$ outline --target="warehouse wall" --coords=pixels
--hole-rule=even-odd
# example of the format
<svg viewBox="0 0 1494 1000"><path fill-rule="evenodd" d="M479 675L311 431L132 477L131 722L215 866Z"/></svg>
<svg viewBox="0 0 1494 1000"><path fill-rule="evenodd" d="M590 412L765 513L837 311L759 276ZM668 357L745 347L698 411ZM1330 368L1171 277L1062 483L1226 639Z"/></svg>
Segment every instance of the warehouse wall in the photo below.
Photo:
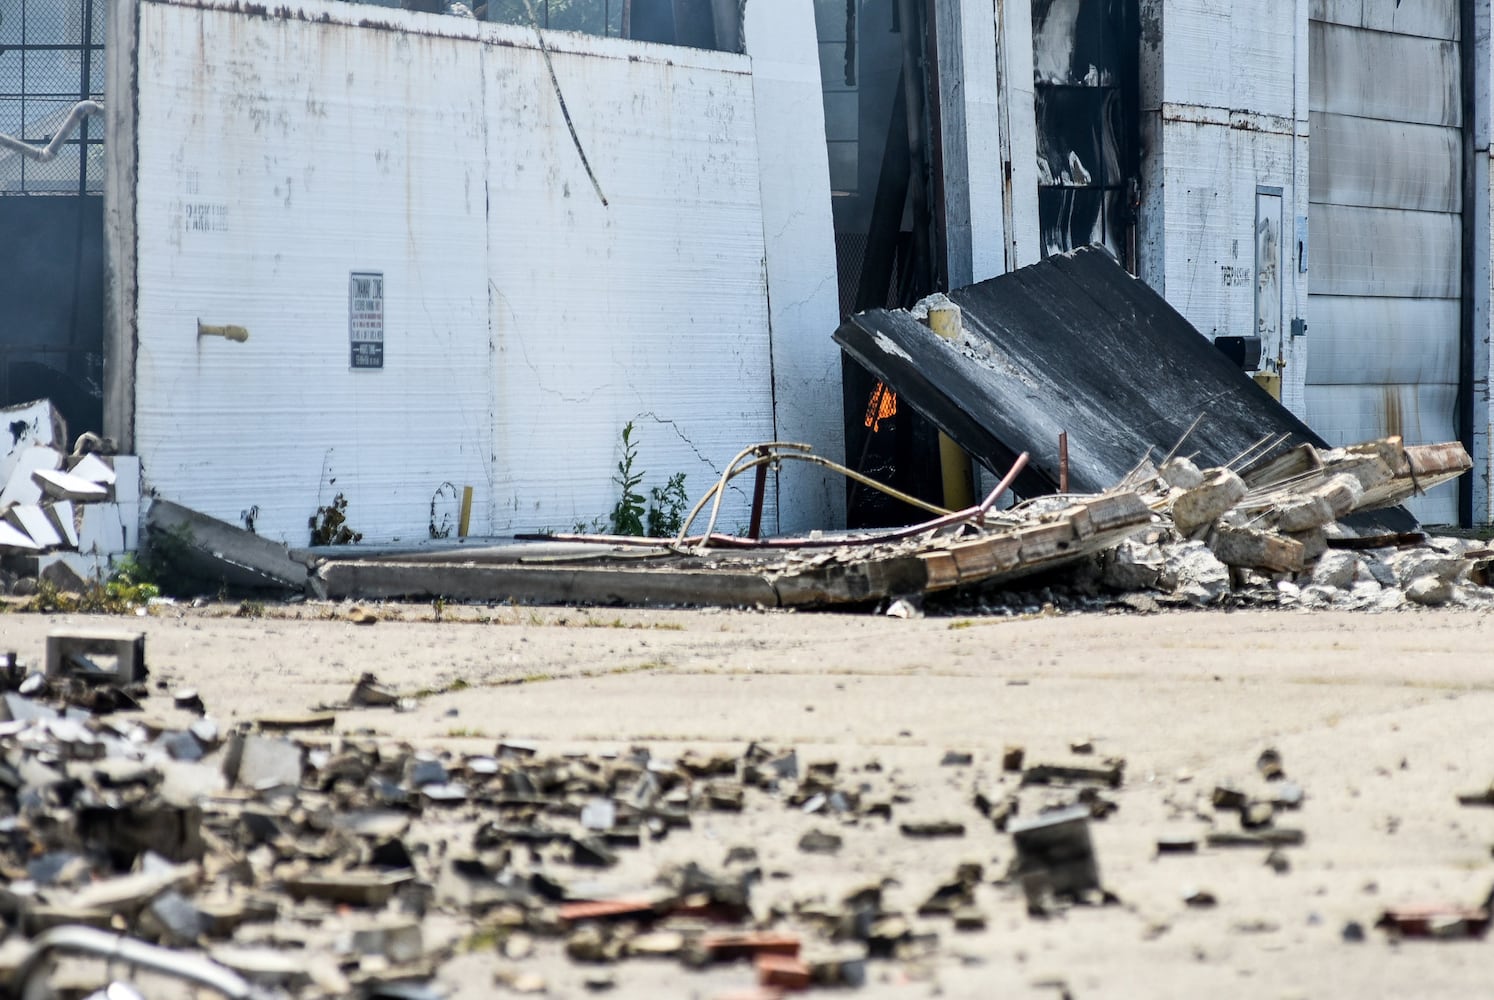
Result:
<svg viewBox="0 0 1494 1000"><path fill-rule="evenodd" d="M1397 433L1413 444L1457 439L1462 240L1463 114L1460 88L1458 2L1451 0L1398 4L1393 0L1314 0L1310 28L1312 162L1310 211L1314 248L1309 314L1312 348L1308 370L1307 421L1332 444ZM1454 482L1410 502L1414 514L1431 523L1457 522L1457 486Z"/></svg>
<svg viewBox="0 0 1494 1000"><path fill-rule="evenodd" d="M259 14L228 1L142 0L138 44L137 281L134 435L149 484L164 496L231 521L256 506L260 533L301 543L314 510L345 493L350 524L372 540L425 538L432 494L445 482L475 485L474 531L567 529L611 511L622 426L633 420L647 488L682 470L693 499L741 446L775 436L774 361L767 273L815 243L832 252L824 152L787 178L764 179L786 108L821 130L810 15L806 108L783 98L794 83L794 51L770 53L769 77L755 95L752 57L547 32L556 77L596 184L573 143L534 32L514 27L311 0ZM836 322L832 259L828 292L790 286L772 308L784 338L822 337L824 348L779 352L779 437L814 435L806 392L839 399L830 333ZM350 368L350 273L383 274L383 368ZM830 524L838 491L796 480L766 522L791 531ZM197 322L246 326L247 343L197 336ZM746 495L736 491L723 523L746 522ZM838 456L839 440L813 442Z"/></svg>

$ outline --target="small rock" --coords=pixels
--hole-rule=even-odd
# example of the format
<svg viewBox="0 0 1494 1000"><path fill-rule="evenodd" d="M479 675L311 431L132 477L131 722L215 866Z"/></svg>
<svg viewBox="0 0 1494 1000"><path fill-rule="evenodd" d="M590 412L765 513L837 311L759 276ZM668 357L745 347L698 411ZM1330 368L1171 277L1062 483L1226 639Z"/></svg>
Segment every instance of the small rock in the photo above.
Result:
<svg viewBox="0 0 1494 1000"><path fill-rule="evenodd" d="M1265 864L1277 874L1287 874L1291 868L1290 860L1284 852L1278 849L1272 849L1266 856Z"/></svg>
<svg viewBox="0 0 1494 1000"><path fill-rule="evenodd" d="M1210 891L1199 889L1186 891L1183 898L1187 906L1195 908L1210 908L1216 906L1218 901L1216 896Z"/></svg>
<svg viewBox="0 0 1494 1000"><path fill-rule="evenodd" d="M1025 757L1025 748L1019 745L1008 745L1003 749L1002 765L1004 772L1013 773L1022 771Z"/></svg>
<svg viewBox="0 0 1494 1000"><path fill-rule="evenodd" d="M953 914L954 926L957 931L979 931L986 929L987 921L985 913L977 907L970 905L965 905L955 910Z"/></svg>
<svg viewBox="0 0 1494 1000"><path fill-rule="evenodd" d="M946 751L941 761L941 766L969 766L973 764L973 753L966 751L959 751L952 750Z"/></svg>
<svg viewBox="0 0 1494 1000"><path fill-rule="evenodd" d="M949 820L936 820L938 821L907 822L900 824L899 829L904 836L915 838L928 838L961 837L965 836L965 827L963 823Z"/></svg>
<svg viewBox="0 0 1494 1000"><path fill-rule="evenodd" d="M1351 921L1346 923L1342 931L1342 940L1348 943L1362 943L1366 938L1364 927L1359 923L1355 921Z"/></svg>
<svg viewBox="0 0 1494 1000"><path fill-rule="evenodd" d="M799 839L798 848L801 852L816 854L833 854L839 851L843 844L843 839L839 835L825 831L816 829L807 832Z"/></svg>

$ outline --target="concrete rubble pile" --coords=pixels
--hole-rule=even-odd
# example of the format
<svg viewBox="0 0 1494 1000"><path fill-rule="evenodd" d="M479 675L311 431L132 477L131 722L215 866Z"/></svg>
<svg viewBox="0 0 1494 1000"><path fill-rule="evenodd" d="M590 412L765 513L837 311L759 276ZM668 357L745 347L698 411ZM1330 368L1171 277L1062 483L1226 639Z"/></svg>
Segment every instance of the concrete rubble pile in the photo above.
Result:
<svg viewBox="0 0 1494 1000"><path fill-rule="evenodd" d="M112 559L137 548L141 511L140 461L137 456L115 455L107 441L90 434L82 435L69 451L66 423L49 401L39 401L0 409L0 591L30 593L39 581L47 581L63 591L82 591L91 582L107 577Z"/></svg>
<svg viewBox="0 0 1494 1000"><path fill-rule="evenodd" d="M1170 458L1157 468L1148 466L1128 481L1161 516L1159 523L1108 550L1100 559L1100 579L1109 590L1159 591L1178 601L1204 606L1235 599L1293 606L1388 610L1406 605L1494 605L1494 591L1488 588L1494 551L1481 541L1418 534L1362 536L1341 521L1356 513L1388 507L1466 472L1472 465L1459 443L1405 447L1397 437L1331 450L1303 446L1237 473L1229 468L1199 469L1187 458Z"/></svg>

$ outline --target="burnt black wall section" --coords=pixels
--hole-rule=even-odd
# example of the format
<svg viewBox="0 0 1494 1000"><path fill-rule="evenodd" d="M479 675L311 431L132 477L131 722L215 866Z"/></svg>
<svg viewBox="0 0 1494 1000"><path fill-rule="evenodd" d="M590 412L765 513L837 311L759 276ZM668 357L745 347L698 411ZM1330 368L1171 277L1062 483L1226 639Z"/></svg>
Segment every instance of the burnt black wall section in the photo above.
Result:
<svg viewBox="0 0 1494 1000"><path fill-rule="evenodd" d="M1137 0L1032 0L1039 186L1038 197L1044 256L1092 244L1103 245L1134 274L1136 209L1139 187L1139 18Z"/></svg>
<svg viewBox="0 0 1494 1000"><path fill-rule="evenodd" d="M49 397L67 419L70 434L102 430L103 261L103 198L96 196L0 196L0 344L0 406Z"/></svg>

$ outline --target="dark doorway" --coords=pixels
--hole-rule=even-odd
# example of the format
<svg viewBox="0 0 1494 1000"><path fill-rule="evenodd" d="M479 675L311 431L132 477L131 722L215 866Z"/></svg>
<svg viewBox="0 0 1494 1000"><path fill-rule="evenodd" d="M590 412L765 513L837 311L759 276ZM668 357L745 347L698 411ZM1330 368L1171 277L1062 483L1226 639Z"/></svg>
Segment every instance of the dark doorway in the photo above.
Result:
<svg viewBox="0 0 1494 1000"><path fill-rule="evenodd" d="M927 8L923 0L816 0L816 5L842 317L869 308L909 306L937 289L930 155ZM846 463L874 478L933 503L942 502L936 430L857 364L843 358ZM921 511L854 483L847 492L847 523L854 528L905 524L925 516Z"/></svg>

